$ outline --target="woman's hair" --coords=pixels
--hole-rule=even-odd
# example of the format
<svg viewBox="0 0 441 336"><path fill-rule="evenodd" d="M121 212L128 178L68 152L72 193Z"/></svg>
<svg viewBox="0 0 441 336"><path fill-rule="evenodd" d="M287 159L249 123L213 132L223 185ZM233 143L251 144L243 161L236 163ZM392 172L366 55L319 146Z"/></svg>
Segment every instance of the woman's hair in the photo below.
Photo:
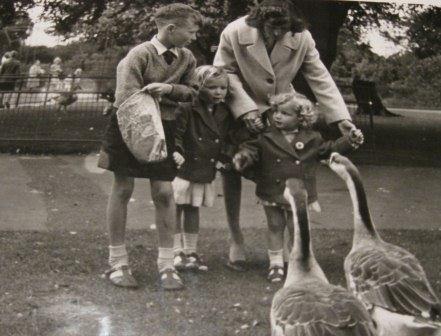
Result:
<svg viewBox="0 0 441 336"><path fill-rule="evenodd" d="M265 21L271 18L279 19L289 18L291 21L291 26L290 30L293 34L296 33L301 32L307 28L307 24L299 8L294 4L292 0L262 0L252 9L246 19L247 24L262 31Z"/></svg>
<svg viewBox="0 0 441 336"><path fill-rule="evenodd" d="M203 65L196 68L194 74L192 82L192 87L196 90L198 90L202 88L208 80L213 78L224 77L228 79L228 76L226 71L222 67L218 67L210 65Z"/></svg>
<svg viewBox="0 0 441 336"><path fill-rule="evenodd" d="M301 94L297 93L284 93L270 97L270 104L273 110L275 110L281 106L286 106L296 112L301 128L311 128L316 121L318 116L317 111L314 104L305 96Z"/></svg>

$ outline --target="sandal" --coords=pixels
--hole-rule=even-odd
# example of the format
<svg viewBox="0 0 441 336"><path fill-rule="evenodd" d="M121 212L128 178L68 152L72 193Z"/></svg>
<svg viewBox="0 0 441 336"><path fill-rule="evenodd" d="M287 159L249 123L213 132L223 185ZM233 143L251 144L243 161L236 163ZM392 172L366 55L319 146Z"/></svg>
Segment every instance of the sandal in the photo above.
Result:
<svg viewBox="0 0 441 336"><path fill-rule="evenodd" d="M176 270L171 268L167 268L162 271L159 272L160 278L160 283L161 287L165 290L180 290L184 289L184 285Z"/></svg>
<svg viewBox="0 0 441 336"><path fill-rule="evenodd" d="M228 261L226 264L227 267L232 270L238 272L243 272L247 271L247 262L244 260L238 260L234 261L228 260Z"/></svg>
<svg viewBox="0 0 441 336"><path fill-rule="evenodd" d="M180 252L180 253L174 256L174 266L176 270L181 271L185 270L188 262L187 260L187 256L182 252Z"/></svg>
<svg viewBox="0 0 441 336"><path fill-rule="evenodd" d="M204 271L202 272L208 271L208 267L207 266L203 261L201 257L196 253L192 253L186 256L187 260L186 269L190 271Z"/></svg>
<svg viewBox="0 0 441 336"><path fill-rule="evenodd" d="M269 271L267 279L272 283L277 283L283 281L285 273L283 267L279 266L274 266L270 268Z"/></svg>
<svg viewBox="0 0 441 336"><path fill-rule="evenodd" d="M108 269L110 270L105 271L104 275L112 284L119 287L132 288L137 288L138 284L134 277L133 278L132 273L130 269L127 265L124 265L119 267Z"/></svg>

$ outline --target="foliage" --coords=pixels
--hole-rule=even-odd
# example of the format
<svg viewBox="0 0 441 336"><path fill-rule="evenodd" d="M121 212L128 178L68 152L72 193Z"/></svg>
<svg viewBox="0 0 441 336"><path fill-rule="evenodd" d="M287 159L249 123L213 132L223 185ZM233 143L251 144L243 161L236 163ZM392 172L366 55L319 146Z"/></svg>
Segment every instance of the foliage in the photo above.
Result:
<svg viewBox="0 0 441 336"><path fill-rule="evenodd" d="M410 41L410 46L411 48L419 58L423 58L441 54L441 7L429 7L428 9L413 16L408 28L407 35Z"/></svg>
<svg viewBox="0 0 441 336"><path fill-rule="evenodd" d="M9 50L18 49L22 40L26 38L30 34L33 24L29 17L27 10L34 5L34 0L28 0L14 1L12 0L2 0L0 3L0 55Z"/></svg>

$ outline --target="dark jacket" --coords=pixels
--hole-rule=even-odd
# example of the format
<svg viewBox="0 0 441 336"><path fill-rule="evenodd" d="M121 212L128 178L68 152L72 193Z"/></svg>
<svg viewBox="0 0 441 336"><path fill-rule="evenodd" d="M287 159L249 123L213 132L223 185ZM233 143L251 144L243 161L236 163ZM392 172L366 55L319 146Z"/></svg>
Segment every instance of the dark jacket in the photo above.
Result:
<svg viewBox="0 0 441 336"><path fill-rule="evenodd" d="M208 112L203 102L196 98L192 103L182 103L178 109L176 122L175 145L175 150L182 154L186 161L178 171L178 176L191 182L204 183L208 183L214 181L216 170L216 161L226 161L227 144L227 140L231 126L234 121L233 117L226 104L222 103L215 105L213 115Z"/></svg>
<svg viewBox="0 0 441 336"><path fill-rule="evenodd" d="M351 151L352 147L349 137L345 136L340 138L335 141L324 141L319 132L311 130L299 130L293 141L289 143L284 136L277 128L270 126L265 132L259 135L257 139L246 142L240 146L239 153L244 154L248 163L255 164L254 169L256 176L256 195L260 198L266 201L280 203L288 203L283 197L285 182L288 178L299 178L304 180L306 188L308 192L308 202L310 203L317 200L317 195L315 183L315 174L320 160L328 158L332 152L336 152L343 153Z"/></svg>
<svg viewBox="0 0 441 336"><path fill-rule="evenodd" d="M1 65L0 70L0 83L3 89L6 90L14 90L15 86L15 82L20 78L20 62L16 59L12 59L9 61L7 61Z"/></svg>

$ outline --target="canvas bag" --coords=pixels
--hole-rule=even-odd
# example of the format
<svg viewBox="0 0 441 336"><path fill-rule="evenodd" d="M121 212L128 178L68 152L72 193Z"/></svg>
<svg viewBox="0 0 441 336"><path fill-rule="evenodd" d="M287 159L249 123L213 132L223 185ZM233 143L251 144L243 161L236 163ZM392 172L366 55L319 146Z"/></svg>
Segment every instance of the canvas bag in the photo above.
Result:
<svg viewBox="0 0 441 336"><path fill-rule="evenodd" d="M161 119L161 114L158 102L150 95L142 91L138 91L133 94L120 105L116 113L117 115L118 125L123 139L128 148L135 158L141 163L150 163L162 161L167 158L167 151L164 131Z"/></svg>

